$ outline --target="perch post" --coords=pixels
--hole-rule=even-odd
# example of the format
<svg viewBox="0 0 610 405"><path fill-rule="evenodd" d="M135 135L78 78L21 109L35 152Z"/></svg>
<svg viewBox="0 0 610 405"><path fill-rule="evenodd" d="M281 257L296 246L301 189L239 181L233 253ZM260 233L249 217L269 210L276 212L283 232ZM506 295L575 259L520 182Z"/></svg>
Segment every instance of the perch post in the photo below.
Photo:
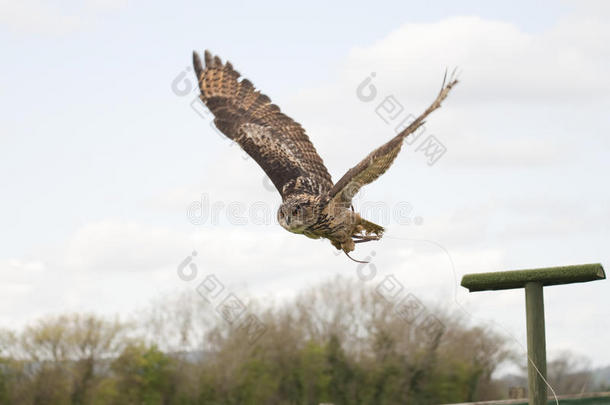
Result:
<svg viewBox="0 0 610 405"><path fill-rule="evenodd" d="M544 312L543 287L547 286L599 280L605 278L604 270L601 264L584 264L579 265L485 273L467 274L463 276L461 284L471 292L521 288L525 288L527 337L528 359L528 393L530 405L547 405L546 376L546 346Z"/></svg>

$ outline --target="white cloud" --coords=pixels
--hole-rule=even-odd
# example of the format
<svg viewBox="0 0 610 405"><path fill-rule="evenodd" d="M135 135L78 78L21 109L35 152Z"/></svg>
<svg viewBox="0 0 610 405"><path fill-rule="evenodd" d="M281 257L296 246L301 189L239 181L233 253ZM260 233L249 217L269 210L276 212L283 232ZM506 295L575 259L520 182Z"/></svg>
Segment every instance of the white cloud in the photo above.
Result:
<svg viewBox="0 0 610 405"><path fill-rule="evenodd" d="M0 262L0 268L2 268L2 282L0 285L0 296L4 296L15 293L22 296L33 288L33 283L44 271L46 267L42 261L38 260L30 260L11 259Z"/></svg>
<svg viewBox="0 0 610 405"><path fill-rule="evenodd" d="M100 14L119 10L127 5L127 0L89 0L85 2L73 2L63 3L34 0L13 1L7 0L0 0L0 25L4 25L15 32L31 34L66 34L88 28L92 25Z"/></svg>
<svg viewBox="0 0 610 405"><path fill-rule="evenodd" d="M466 100L477 103L504 102L508 100L528 101L550 100L556 102L563 99L605 97L610 86L610 80L604 71L610 58L605 50L610 35L610 31L604 21L592 18L568 19L561 21L550 30L540 33L525 33L510 23L485 20L478 17L454 17L430 24L407 24L371 46L354 49L347 61L347 72L354 81L363 77L372 69L376 70L381 82L391 84L394 92L401 94L427 95L438 86L439 74L445 66L458 66L462 74L463 83L460 92L460 102Z"/></svg>
<svg viewBox="0 0 610 405"><path fill-rule="evenodd" d="M560 21L550 29L539 33L527 33L510 23L485 20L478 17L453 17L434 23L408 23L374 44L354 48L338 72L336 82L302 92L288 104L288 112L297 114L336 177L342 175L345 166L351 167L371 149L380 145L392 135L396 124L409 114L417 115L431 102L440 86L444 68L459 66L461 82L447 99L442 109L431 116L426 125L428 134L435 134L448 147L443 164L465 167L527 167L571 162L585 139L592 140L602 137L599 133L605 126L586 126L603 119L603 109L607 109L610 90L610 77L606 73L610 60L606 45L610 40L610 28L601 18L573 16ZM377 106L388 96L393 96L404 108L396 119L387 124L375 114ZM376 98L369 103L356 99L356 87L374 72L375 76L371 81L377 92ZM575 131L578 131L579 147L574 146Z"/></svg>
<svg viewBox="0 0 610 405"><path fill-rule="evenodd" d="M172 254L177 255L188 243L188 236L161 227L145 226L135 223L126 223L115 221L104 221L86 225L80 229L69 239L64 253L63 264L76 271L107 272L118 272L149 271L173 265L176 259Z"/></svg>
<svg viewBox="0 0 610 405"><path fill-rule="evenodd" d="M60 8L43 1L33 0L20 1L0 0L0 24L4 25L15 31L38 34L50 33L57 34L63 34L83 28L87 24L82 18L76 15L68 14L63 13Z"/></svg>

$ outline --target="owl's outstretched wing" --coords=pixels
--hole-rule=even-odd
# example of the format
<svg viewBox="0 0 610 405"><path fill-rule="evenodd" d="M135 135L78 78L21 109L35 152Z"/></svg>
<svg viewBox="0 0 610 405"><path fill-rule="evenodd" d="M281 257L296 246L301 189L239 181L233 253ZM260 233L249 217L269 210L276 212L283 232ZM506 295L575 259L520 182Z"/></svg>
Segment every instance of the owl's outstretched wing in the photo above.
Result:
<svg viewBox="0 0 610 405"><path fill-rule="evenodd" d="M305 193L317 195L328 192L333 185L330 174L302 127L296 122L281 112L278 106L271 103L269 97L257 91L250 81L241 77L229 62L223 63L218 56L213 56L206 50L204 54L205 69L197 53L193 51L193 64L198 80L201 93L200 97L203 102L215 116L214 123L221 132L239 144L261 167L269 177L284 199L293 194Z"/></svg>
<svg viewBox="0 0 610 405"><path fill-rule="evenodd" d="M442 102L447 96L451 89L456 85L458 81L452 77L447 84L444 79L440 92L434 102L417 118L406 128L385 144L371 152L370 154L354 167L349 170L331 189L329 192L330 203L335 204L347 205L351 204L352 199L360 189L364 185L371 183L387 171L400 151L404 140L408 135L414 132L423 124L426 117L432 112L440 107Z"/></svg>

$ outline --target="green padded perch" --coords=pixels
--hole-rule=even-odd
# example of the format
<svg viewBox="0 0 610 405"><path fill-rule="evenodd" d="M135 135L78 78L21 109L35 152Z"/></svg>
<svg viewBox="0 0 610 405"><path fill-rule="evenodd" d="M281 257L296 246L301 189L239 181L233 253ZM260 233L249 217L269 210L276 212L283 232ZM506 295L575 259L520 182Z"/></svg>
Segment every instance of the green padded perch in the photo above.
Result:
<svg viewBox="0 0 610 405"><path fill-rule="evenodd" d="M583 264L557 267L472 274L463 275L461 285L471 292L493 290L523 288L525 292L526 322L528 358L528 397L530 405L547 405L546 374L546 345L543 288L545 286L583 282L605 279L605 273L601 264Z"/></svg>
<svg viewBox="0 0 610 405"><path fill-rule="evenodd" d="M496 290L520 288L524 288L527 282L540 282L544 286L556 285L599 280L606 278L604 270L601 264L597 263L593 264L588 264L543 268L471 274L464 275L460 284L471 292L490 290Z"/></svg>

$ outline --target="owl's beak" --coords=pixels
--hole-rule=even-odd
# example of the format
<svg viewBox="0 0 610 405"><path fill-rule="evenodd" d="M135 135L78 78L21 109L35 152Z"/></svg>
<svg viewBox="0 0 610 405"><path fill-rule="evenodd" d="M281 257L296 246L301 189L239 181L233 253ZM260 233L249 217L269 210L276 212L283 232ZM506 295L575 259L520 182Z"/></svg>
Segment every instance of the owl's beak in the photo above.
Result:
<svg viewBox="0 0 610 405"><path fill-rule="evenodd" d="M287 225L290 225L291 219L291 217L289 216L285 216L285 220Z"/></svg>

